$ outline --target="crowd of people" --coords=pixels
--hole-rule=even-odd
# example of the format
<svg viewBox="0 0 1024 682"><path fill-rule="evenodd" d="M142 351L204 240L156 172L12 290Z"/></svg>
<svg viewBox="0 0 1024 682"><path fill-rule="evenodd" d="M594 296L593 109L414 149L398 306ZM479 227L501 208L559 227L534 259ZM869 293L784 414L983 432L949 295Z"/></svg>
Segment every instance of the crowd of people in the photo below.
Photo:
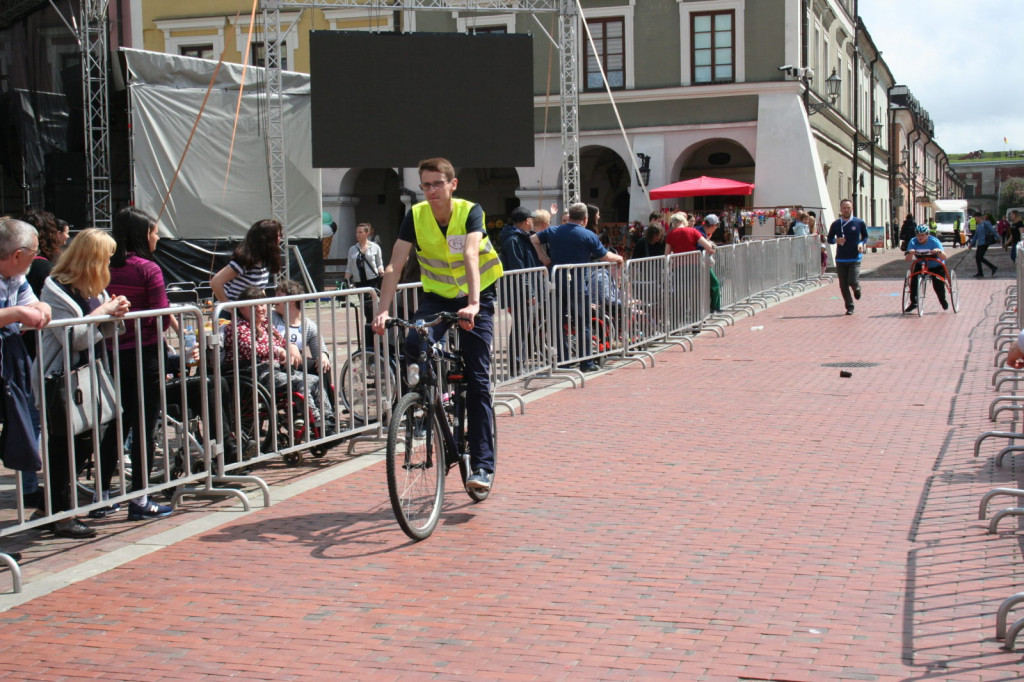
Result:
<svg viewBox="0 0 1024 682"><path fill-rule="evenodd" d="M131 473L125 489L139 493L126 504L129 521L165 517L173 510L146 495L167 370L181 345L167 342L181 332L177 316L169 314L124 320L127 313L165 309L169 306L165 276L153 257L160 237L156 218L130 206L116 214L110 232L89 227L70 239L67 224L45 211L33 209L18 218L0 217L0 345L6 401L0 437L5 466L19 471L24 509L55 515L77 507L76 476L90 463L98 475L93 503L108 498L113 478L120 472L119 443L127 443ZM290 381L305 390L313 418L327 435L336 432L332 395L322 394L322 379L331 369L315 323L302 315L298 304L279 304L270 320L265 306L241 307L234 321L221 321L221 363L256 356L265 378L272 377L277 387ZM277 220L261 220L252 225L225 267L213 274L210 284L217 301L240 301L264 298L267 285L281 271L280 244L284 230ZM121 419L108 417L106 404L98 412L103 423L83 430L67 404L68 372L89 365L102 384L116 383L124 413ZM62 537L89 538L97 531L82 519L73 516L53 522L48 529ZM280 295L305 294L302 285L284 279L277 284ZM91 508L90 519L103 519L119 511L120 504ZM54 326L53 321L106 317L104 322ZM39 478L45 453L50 491L44 491Z"/></svg>

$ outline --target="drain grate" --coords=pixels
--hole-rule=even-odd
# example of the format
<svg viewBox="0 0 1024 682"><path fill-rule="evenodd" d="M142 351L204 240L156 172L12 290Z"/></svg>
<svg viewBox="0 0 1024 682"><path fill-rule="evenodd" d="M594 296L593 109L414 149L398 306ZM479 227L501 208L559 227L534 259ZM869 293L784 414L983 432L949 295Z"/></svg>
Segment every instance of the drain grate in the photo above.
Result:
<svg viewBox="0 0 1024 682"><path fill-rule="evenodd" d="M845 368L859 368L879 366L882 363L863 361L851 361L847 362L824 363L820 366L824 367Z"/></svg>

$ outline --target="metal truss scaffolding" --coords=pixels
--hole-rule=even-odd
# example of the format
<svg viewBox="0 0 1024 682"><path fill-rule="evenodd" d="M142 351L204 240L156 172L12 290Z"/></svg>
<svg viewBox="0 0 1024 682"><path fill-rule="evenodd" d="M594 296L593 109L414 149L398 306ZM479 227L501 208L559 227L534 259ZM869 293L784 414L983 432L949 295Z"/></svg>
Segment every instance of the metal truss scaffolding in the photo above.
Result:
<svg viewBox="0 0 1024 682"><path fill-rule="evenodd" d="M575 0L313 0L307 1L285 0L262 0L264 23L264 41L267 57L268 140L272 203L275 218L286 224L284 163L283 100L280 88L280 52L281 48L280 11L284 8L353 8L373 12L436 10L450 12L473 12L494 11L528 13L559 13L559 25L561 129L563 152L563 205L579 200L579 149L577 72L578 64L577 13Z"/></svg>
<svg viewBox="0 0 1024 682"><path fill-rule="evenodd" d="M84 118L89 197L89 208L88 219L92 226L109 229L111 225L111 190L109 136L108 65L108 0L82 0L80 20L77 37L80 46L84 103Z"/></svg>

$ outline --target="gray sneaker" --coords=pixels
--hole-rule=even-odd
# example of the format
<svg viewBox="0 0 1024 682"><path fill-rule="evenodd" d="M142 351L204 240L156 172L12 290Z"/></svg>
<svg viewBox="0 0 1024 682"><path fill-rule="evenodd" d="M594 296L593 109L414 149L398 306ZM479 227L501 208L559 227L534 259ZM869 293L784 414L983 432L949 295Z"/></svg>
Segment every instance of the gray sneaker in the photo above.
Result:
<svg viewBox="0 0 1024 682"><path fill-rule="evenodd" d="M466 487L470 489L481 490L490 490L492 479L492 474L482 469L478 469L475 473L468 477L466 481Z"/></svg>

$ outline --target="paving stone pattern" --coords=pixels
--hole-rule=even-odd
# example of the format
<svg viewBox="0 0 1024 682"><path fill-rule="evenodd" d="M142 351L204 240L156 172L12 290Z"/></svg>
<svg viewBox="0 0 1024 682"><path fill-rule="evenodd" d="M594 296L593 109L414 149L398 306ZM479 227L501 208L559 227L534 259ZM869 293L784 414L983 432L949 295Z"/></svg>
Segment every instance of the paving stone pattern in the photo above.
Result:
<svg viewBox="0 0 1024 682"><path fill-rule="evenodd" d="M999 601L1021 588L1019 527L1009 521L992 537L976 516L979 497L992 487L1018 484L1020 467L994 468L995 442L973 458L973 439L992 427L986 412L992 392L992 331L1009 279L962 280L962 313L942 312L934 302L922 318L900 315L900 280L870 279L854 316L845 316L836 285L821 288L739 321L723 338L702 337L691 352L667 350L649 370L631 364L589 379L584 390L564 390L529 404L526 415L499 417L499 473L493 498L478 506L459 490L449 490L443 520L429 541L410 544L395 523L387 498L384 467L381 463L0 614L0 656L13 677L24 679L405 679L958 680L1009 680L1024 677L1020 654L1002 651L992 635Z"/></svg>

